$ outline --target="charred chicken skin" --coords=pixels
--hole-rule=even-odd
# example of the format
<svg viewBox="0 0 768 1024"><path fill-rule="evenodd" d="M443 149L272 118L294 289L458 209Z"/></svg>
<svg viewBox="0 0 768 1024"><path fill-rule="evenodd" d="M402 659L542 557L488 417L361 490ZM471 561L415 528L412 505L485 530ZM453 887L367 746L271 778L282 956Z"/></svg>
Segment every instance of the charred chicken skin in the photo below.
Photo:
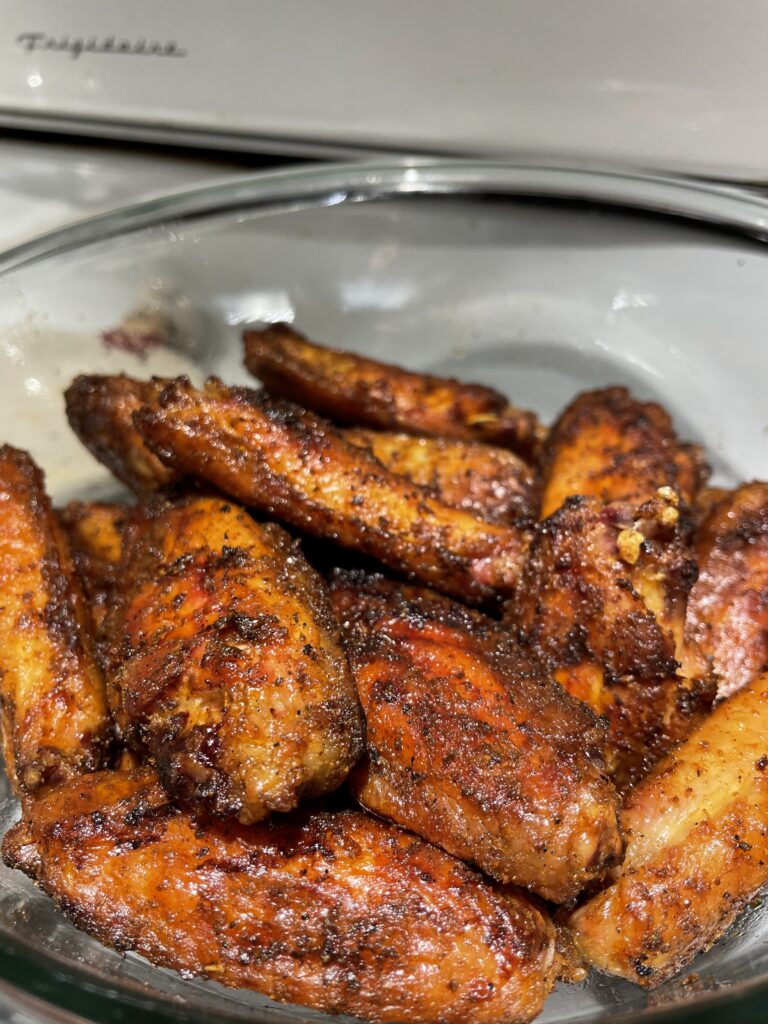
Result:
<svg viewBox="0 0 768 1024"><path fill-rule="evenodd" d="M533 497L533 472L526 462L509 450L480 443L425 437L416 437L408 434L354 428L344 431L346 440L369 449L387 469L431 490L434 495L448 505L467 510L483 520L501 522L527 522L535 517Z"/></svg>
<svg viewBox="0 0 768 1024"><path fill-rule="evenodd" d="M74 380L65 393L66 414L71 428L92 455L112 472L114 476L137 494L142 495L173 488L178 481L177 474L163 463L150 451L133 425L132 414L159 394L164 384L159 380L141 381L124 376L81 375Z"/></svg>
<svg viewBox="0 0 768 1024"><path fill-rule="evenodd" d="M721 492L712 498L709 509L696 534L695 551L699 566L699 577L691 592L687 613L687 628L691 637L711 659L719 681L718 697L730 696L768 668L768 483L752 482L741 486L732 492Z"/></svg>
<svg viewBox="0 0 768 1024"><path fill-rule="evenodd" d="M535 414L510 405L502 394L488 387L430 375L410 372L395 366L311 342L286 324L274 324L263 329L245 331L244 338L246 367L272 393L289 399L340 423L440 437L483 442L510 448L525 456L535 453L543 433Z"/></svg>
<svg viewBox="0 0 768 1024"><path fill-rule="evenodd" d="M88 629L88 615L81 591L74 580L71 552L46 495L42 474L28 454L7 446L0 448L0 699L2 703L4 755L9 774L22 799L42 787L65 780L83 771L101 767L107 754L111 735L103 678L96 661Z"/></svg>
<svg viewBox="0 0 768 1024"><path fill-rule="evenodd" d="M555 902L568 902L621 858L622 841L617 824L618 797L601 770L604 731L587 707L569 696L514 645L508 633L499 624L429 591L400 586L380 577L337 573L331 587L332 602L343 627L366 720L367 758L352 785L362 805L477 865L500 881L520 884Z"/></svg>
<svg viewBox="0 0 768 1024"><path fill-rule="evenodd" d="M110 694L120 732L134 749L153 758L169 791L220 816L234 816L244 823L260 820L270 812L291 810L302 796L314 797L338 788L362 749L361 715L352 677L322 582L303 557L297 545L277 525L261 525L232 503L212 498L192 498L137 517L128 532L121 572L130 583L108 624L119 663L110 680Z"/></svg>
<svg viewBox="0 0 768 1024"><path fill-rule="evenodd" d="M715 684L697 646L684 637L685 603L697 569L681 533L675 493L662 490L654 500L637 507L618 502L606 506L594 498L573 498L538 527L516 599L508 615L523 639L568 691L591 706L596 713L607 717L609 725L607 756L610 774L622 790L636 781L672 746L686 737L711 706Z"/></svg>
<svg viewBox="0 0 768 1024"><path fill-rule="evenodd" d="M2 846L5 861L32 876L80 927L120 950L135 950L156 964L328 1012L353 1014L378 1022L414 1021L423 1024L523 1024L538 1014L557 972L553 926L519 893L492 888L462 863L409 834L356 811L298 813L248 827L232 823L202 825L172 802L152 774L139 770L131 773L103 772L69 782L37 801L24 821L11 830Z"/></svg>
<svg viewBox="0 0 768 1024"><path fill-rule="evenodd" d="M639 504L653 497L660 487L672 487L686 504L691 504L707 476L708 470L699 446L681 443L676 436L670 417L658 404L637 402L625 388L614 387L582 393L566 408L550 431L542 458L542 478L540 518L548 518L571 496L590 496L604 502L623 501Z"/></svg>
<svg viewBox="0 0 768 1024"><path fill-rule="evenodd" d="M430 492L385 469L371 453L347 441L331 424L292 404L249 389L226 387L213 378L201 391L181 377L167 385L155 401L135 414L133 419L154 451L175 470L203 480L239 501L316 536L330 540L370 556L413 579L473 603L491 602L513 591L523 563L527 534L517 527L486 522L437 500Z"/></svg>
<svg viewBox="0 0 768 1024"><path fill-rule="evenodd" d="M569 920L579 948L594 966L652 988L686 968L695 956L714 942L768 881L768 676L760 676L738 693L720 704L695 732L627 796L621 819L627 836L627 857L617 881L578 909Z"/></svg>

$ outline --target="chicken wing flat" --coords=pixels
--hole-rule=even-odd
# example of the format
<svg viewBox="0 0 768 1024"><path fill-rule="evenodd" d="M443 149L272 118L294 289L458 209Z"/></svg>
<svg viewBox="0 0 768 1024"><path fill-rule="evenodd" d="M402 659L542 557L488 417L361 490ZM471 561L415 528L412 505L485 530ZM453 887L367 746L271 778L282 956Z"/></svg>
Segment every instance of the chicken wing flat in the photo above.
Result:
<svg viewBox="0 0 768 1024"><path fill-rule="evenodd" d="M288 402L249 389L225 387L213 378L202 390L194 389L184 377L169 383L157 400L134 415L135 422L151 446L173 469L204 480L239 501L316 536L326 538L374 558L411 578L473 603L488 602L513 591L523 563L528 534L515 526L486 523L467 512L449 507L422 488L386 470L371 453L346 441L329 423Z"/></svg>
<svg viewBox="0 0 768 1024"><path fill-rule="evenodd" d="M550 431L542 459L542 487L540 516L543 520L553 513L572 495L592 496L604 502L621 501L641 503L651 498L660 487L673 487L686 504L690 504L709 473L699 446L681 443L676 435L670 418L660 405L653 403L639 403L624 388L613 387L580 394L565 410Z"/></svg>
<svg viewBox="0 0 768 1024"><path fill-rule="evenodd" d="M93 628L96 651L103 669L109 664L109 658L106 649L108 642L105 629L105 620L109 609L115 599L121 577L120 566L122 558L124 535L131 517L131 511L126 505L105 503L92 503L73 501L57 513L59 521L69 541L77 576L84 593Z"/></svg>
<svg viewBox="0 0 768 1024"><path fill-rule="evenodd" d="M637 781L671 746L685 738L711 706L715 686L701 651L684 637L685 603L696 574L695 564L681 534L675 492L662 490L655 499L639 507L620 503L605 505L593 498L572 498L538 527L511 615L523 639L568 691L591 706L596 713L607 716L609 724L608 760L609 772L621 789Z"/></svg>
<svg viewBox="0 0 768 1024"><path fill-rule="evenodd" d="M524 1024L539 1012L557 971L553 925L518 892L495 889L461 863L404 831L355 811L303 813L248 827L232 823L202 825L170 801L153 775L140 771L97 773L66 784L35 803L26 819L10 831L3 844L4 861L32 876L77 924L107 945L140 953L153 963L235 987L255 989L273 998L335 1013L347 1013L376 1022L414 1021L418 1024Z"/></svg>
<svg viewBox="0 0 768 1024"><path fill-rule="evenodd" d="M42 474L28 454L6 446L0 448L0 695L3 717L3 738L6 768L21 797L34 793L39 787L66 779L81 771L99 767L107 753L111 732L103 681L88 635L84 600L75 583L71 554L45 492Z"/></svg>
<svg viewBox="0 0 768 1024"><path fill-rule="evenodd" d="M446 504L466 510L483 520L501 522L527 522L535 517L533 494L533 473L531 467L512 451L476 442L459 441L442 438L416 437L408 434L354 428L344 431L345 439L366 448L389 470L425 487Z"/></svg>
<svg viewBox="0 0 768 1024"><path fill-rule="evenodd" d="M528 457L537 450L542 432L535 414L510 405L502 394L488 387L430 375L410 372L395 366L311 342L286 324L275 324L260 330L249 330L244 333L245 361L248 370L262 382L268 390L342 423L417 434L484 442L510 448Z"/></svg>
<svg viewBox="0 0 768 1024"><path fill-rule="evenodd" d="M601 769L604 729L585 705L569 696L514 645L510 634L496 622L429 591L399 586L383 578L337 573L331 587L332 602L343 627L366 720L368 759L352 786L362 805L477 865L497 880L520 884L555 902L568 902L621 858L622 840L617 824L618 796Z"/></svg>
<svg viewBox="0 0 768 1024"><path fill-rule="evenodd" d="M687 967L695 956L714 942L768 881L768 677L760 676L737 694L720 704L689 738L627 797L621 818L628 838L626 859L619 880L575 911L570 921L579 948L596 968L648 986L656 986Z"/></svg>
<svg viewBox="0 0 768 1024"><path fill-rule="evenodd" d="M129 529L121 571L130 584L109 628L121 663L110 679L110 695L120 732L132 748L153 758L171 794L201 805L217 816L233 816L246 823L263 819L269 812L293 809L301 796L314 797L338 788L362 750L362 719L355 687L322 581L306 562L296 544L275 524L260 525L231 503L211 498L192 498L149 514Z"/></svg>
<svg viewBox="0 0 768 1024"><path fill-rule="evenodd" d="M132 414L159 394L164 384L160 380L140 381L124 376L81 375L75 379L65 392L66 414L72 430L96 459L106 466L118 479L136 493L142 495L170 488L177 482L177 475L165 465L147 447L133 425Z"/></svg>
<svg viewBox="0 0 768 1024"><path fill-rule="evenodd" d="M687 626L690 634L712 661L719 680L718 696L723 697L735 692L768 667L768 483L754 482L742 486L732 492L721 492L719 499L714 500L696 535L695 550L699 566L699 577L691 592L687 612Z"/></svg>

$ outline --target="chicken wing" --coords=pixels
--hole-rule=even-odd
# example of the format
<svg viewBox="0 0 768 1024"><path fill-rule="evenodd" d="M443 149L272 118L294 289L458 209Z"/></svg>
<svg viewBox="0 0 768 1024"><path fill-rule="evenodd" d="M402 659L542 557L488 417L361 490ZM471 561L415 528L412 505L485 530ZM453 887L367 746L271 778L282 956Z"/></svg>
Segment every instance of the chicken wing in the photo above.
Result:
<svg viewBox="0 0 768 1024"><path fill-rule="evenodd" d="M710 657L719 680L718 696L723 697L736 692L758 674L768 669L768 483L753 482L742 486L732 492L720 492L719 500L714 500L696 535L695 550L699 566L699 577L691 592L687 612L688 633Z"/></svg>
<svg viewBox="0 0 768 1024"><path fill-rule="evenodd" d="M451 508L404 478L388 472L368 451L348 443L332 425L292 404L249 389L225 387L213 378L203 390L194 389L184 377L168 384L157 400L135 414L135 422L153 449L175 470L206 480L222 492L277 519L380 560L391 568L471 603L489 602L513 591L523 563L528 534L515 526L486 523L466 512Z"/></svg>
<svg viewBox="0 0 768 1024"><path fill-rule="evenodd" d="M155 964L332 1013L348 1013L377 1022L432 1024L523 1024L539 1013L557 970L553 926L521 893L491 887L465 865L409 834L356 811L302 813L247 827L232 823L202 825L170 801L152 774L101 772L68 783L36 802L25 820L8 832L3 845L4 860L33 877L80 927L118 950L135 950Z"/></svg>
<svg viewBox="0 0 768 1024"><path fill-rule="evenodd" d="M45 493L42 474L28 454L6 446L0 448L0 698L2 705L5 764L11 779L22 798L33 793L41 786L64 780L84 770L99 767L108 753L111 731L102 676L96 663L87 628L87 618L83 598L74 583L71 553Z"/></svg>
<svg viewBox="0 0 768 1024"><path fill-rule="evenodd" d="M592 496L604 502L621 501L641 503L653 497L659 487L673 487L686 504L690 504L709 473L699 446L681 443L676 436L670 417L658 404L637 402L625 388L613 387L580 394L565 410L550 431L541 463L542 487L540 517L545 519L557 510L572 495Z"/></svg>
<svg viewBox="0 0 768 1024"><path fill-rule="evenodd" d="M431 490L433 494L446 504L469 511L482 520L500 522L528 522L535 517L533 497L533 472L526 462L509 450L480 443L428 437L416 437L408 434L353 428L344 431L345 438L354 444L367 448L387 469Z"/></svg>
<svg viewBox="0 0 768 1024"><path fill-rule="evenodd" d="M604 506L594 498L571 498L538 528L510 616L524 640L568 691L589 704L597 714L607 715L609 723L608 762L610 773L621 789L637 781L672 745L684 739L711 705L715 685L701 651L684 637L685 602L696 575L696 566L681 534L675 492L663 489L655 499L637 508L622 502Z"/></svg>
<svg viewBox="0 0 768 1024"><path fill-rule="evenodd" d="M295 807L301 796L317 796L337 788L355 762L362 748L362 719L355 687L321 580L305 561L297 545L278 526L257 524L244 511L221 499L193 498L137 518L128 532L121 572L130 582L122 602L115 607L109 628L121 663L110 679L110 695L120 733L136 751L152 756L169 791L220 816L235 816L244 824Z"/></svg>
<svg viewBox="0 0 768 1024"><path fill-rule="evenodd" d="M760 676L737 694L719 705L682 746L661 763L627 798L621 818L628 838L626 859L619 879L576 911L570 919L578 947L595 967L652 988L687 967L695 956L715 941L768 881L768 676Z"/></svg>
<svg viewBox="0 0 768 1024"><path fill-rule="evenodd" d="M273 324L261 330L249 330L244 333L246 367L273 393L289 399L339 422L426 435L484 442L510 448L527 457L535 452L543 433L534 413L511 406L502 394L488 387L404 370L398 367L311 342L286 324Z"/></svg>
<svg viewBox="0 0 768 1024"><path fill-rule="evenodd" d="M555 902L568 902L621 858L622 841L617 825L618 797L602 772L604 730L586 706L570 697L523 654L500 624L430 591L399 586L386 579L337 573L331 587L332 602L343 627L366 720L368 759L352 786L362 805L477 865L501 882L516 882Z"/></svg>
<svg viewBox="0 0 768 1024"><path fill-rule="evenodd" d="M114 600L121 577L120 566L122 556L124 535L131 517L131 510L123 504L73 502L57 512L59 521L68 538L73 557L77 577L84 593L93 628L95 647L99 662L106 671L110 661L105 626L106 615Z"/></svg>
<svg viewBox="0 0 768 1024"><path fill-rule="evenodd" d="M163 382L159 380L140 381L124 376L81 375L75 379L65 392L66 414L72 430L96 459L102 463L122 482L139 495L170 489L178 482L177 474L163 463L147 447L133 425L132 416L135 411L154 398L162 391Z"/></svg>

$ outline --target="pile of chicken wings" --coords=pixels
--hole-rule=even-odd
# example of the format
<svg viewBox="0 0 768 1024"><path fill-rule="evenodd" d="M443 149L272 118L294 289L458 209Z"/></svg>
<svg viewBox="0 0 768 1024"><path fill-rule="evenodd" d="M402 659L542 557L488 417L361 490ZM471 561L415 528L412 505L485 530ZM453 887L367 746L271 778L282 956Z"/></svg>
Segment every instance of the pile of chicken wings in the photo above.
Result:
<svg viewBox="0 0 768 1024"><path fill-rule="evenodd" d="M136 504L50 504L40 470L22 450L0 448L0 687L5 764L23 810L1 846L4 862L27 873L78 926L117 950L134 950L155 964L317 1009L385 1022L476 1024L529 1022L557 980L580 981L590 966L652 988L682 970L720 935L768 881L768 522L768 483L712 490L701 449L679 441L667 412L616 387L578 395L549 430L491 388L411 372L311 342L284 324L244 335L245 363L262 388L86 375L65 392L68 422L86 447L136 494Z"/></svg>

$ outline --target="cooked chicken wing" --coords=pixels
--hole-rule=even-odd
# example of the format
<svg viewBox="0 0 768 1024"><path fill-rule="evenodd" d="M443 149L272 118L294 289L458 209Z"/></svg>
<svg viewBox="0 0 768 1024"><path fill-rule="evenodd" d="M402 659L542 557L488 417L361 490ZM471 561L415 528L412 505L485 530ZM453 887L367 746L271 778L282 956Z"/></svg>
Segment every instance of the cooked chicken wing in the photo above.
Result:
<svg viewBox="0 0 768 1024"><path fill-rule="evenodd" d="M373 557L397 571L472 603L486 602L513 591L522 565L528 535L520 528L484 522L466 512L446 506L426 490L386 470L370 453L346 441L332 425L292 404L249 389L225 387L214 378L200 391L182 377L167 385L158 400L135 414L135 421L154 450L176 470L205 480L221 491L284 522Z"/></svg>
<svg viewBox="0 0 768 1024"><path fill-rule="evenodd" d="M120 566L125 532L131 517L131 511L126 505L73 501L56 514L69 540L77 576L85 596L92 624L97 655L105 671L110 659L106 649L108 642L105 632L105 620L108 611L115 598L118 585L121 580Z"/></svg>
<svg viewBox="0 0 768 1024"><path fill-rule="evenodd" d="M0 695L3 717L3 740L6 768L21 797L34 793L39 787L64 780L83 770L99 767L107 754L111 733L103 680L90 643L83 597L74 583L71 553L45 493L42 474L28 454L6 446L0 448Z"/></svg>
<svg viewBox="0 0 768 1024"><path fill-rule="evenodd" d="M361 714L355 687L321 580L305 561L297 545L278 526L258 524L242 510L221 499L193 498L138 517L129 529L120 573L131 583L109 622L120 663L110 680L110 694L120 732L132 748L153 758L170 793L201 805L217 816L235 816L245 824L294 807L301 796L318 796L338 787L362 750Z"/></svg>
<svg viewBox="0 0 768 1024"><path fill-rule="evenodd" d="M637 402L625 388L613 387L580 394L565 410L550 431L542 461L542 488L540 518L545 519L553 513L570 497L578 495L595 497L604 502L621 501L641 503L653 497L659 487L672 487L690 505L709 471L698 446L681 443L676 436L670 417L658 404Z"/></svg>
<svg viewBox="0 0 768 1024"><path fill-rule="evenodd" d="M526 462L509 450L480 443L428 437L416 437L408 434L354 428L344 431L345 439L368 449L387 469L431 490L440 500L451 506L464 509L487 521L508 522L526 522L535 517L533 494L533 472Z"/></svg>
<svg viewBox="0 0 768 1024"><path fill-rule="evenodd" d="M518 892L495 889L461 863L404 831L355 811L305 813L248 827L234 824L202 825L170 801L153 775L141 771L130 773L102 772L68 783L37 802L26 819L9 832L2 847L5 862L30 874L80 927L120 950L134 949L156 964L333 1013L347 1013L378 1022L412 1021L418 1024L523 1024L539 1012L557 971L552 924Z"/></svg>
<svg viewBox="0 0 768 1024"><path fill-rule="evenodd" d="M642 776L671 746L685 737L711 705L715 686L699 649L684 637L685 601L696 574L696 566L680 533L676 494L663 488L654 500L637 507L620 502L605 506L593 498L571 498L538 528L510 616L524 639L569 692L609 718L608 762L611 775L622 790Z"/></svg>
<svg viewBox="0 0 768 1024"><path fill-rule="evenodd" d="M159 380L140 381L124 376L81 375L75 379L65 392L66 415L73 431L95 458L101 462L122 482L139 495L172 488L178 479L176 473L165 465L147 447L133 425L132 414L143 405L154 399L162 390L163 382Z"/></svg>
<svg viewBox="0 0 768 1024"><path fill-rule="evenodd" d="M699 566L699 577L691 592L687 612L688 632L711 659L719 680L718 697L728 696L742 687L758 674L768 669L768 483L754 482L742 486L732 492L720 492L720 498L714 500L696 535L695 552Z"/></svg>
<svg viewBox="0 0 768 1024"><path fill-rule="evenodd" d="M343 627L366 719L368 760L352 786L363 805L471 862L501 881L519 883L556 902L568 902L621 858L622 842L617 825L618 797L602 772L604 732L591 712L553 682L514 644L509 633L498 624L432 592L354 573L337 574L331 587L332 602Z"/></svg>
<svg viewBox="0 0 768 1024"><path fill-rule="evenodd" d="M760 676L737 694L719 705L682 746L661 763L626 799L622 819L628 838L626 859L619 879L576 911L570 920L579 948L596 967L652 988L687 967L695 956L714 942L768 881L768 676Z"/></svg>
<svg viewBox="0 0 768 1024"><path fill-rule="evenodd" d="M485 442L511 448L526 456L534 453L543 434L534 413L511 406L502 394L488 387L404 370L398 367L311 342L286 324L273 324L261 330L249 330L244 333L246 367L273 393L289 399L339 422L433 436Z"/></svg>

